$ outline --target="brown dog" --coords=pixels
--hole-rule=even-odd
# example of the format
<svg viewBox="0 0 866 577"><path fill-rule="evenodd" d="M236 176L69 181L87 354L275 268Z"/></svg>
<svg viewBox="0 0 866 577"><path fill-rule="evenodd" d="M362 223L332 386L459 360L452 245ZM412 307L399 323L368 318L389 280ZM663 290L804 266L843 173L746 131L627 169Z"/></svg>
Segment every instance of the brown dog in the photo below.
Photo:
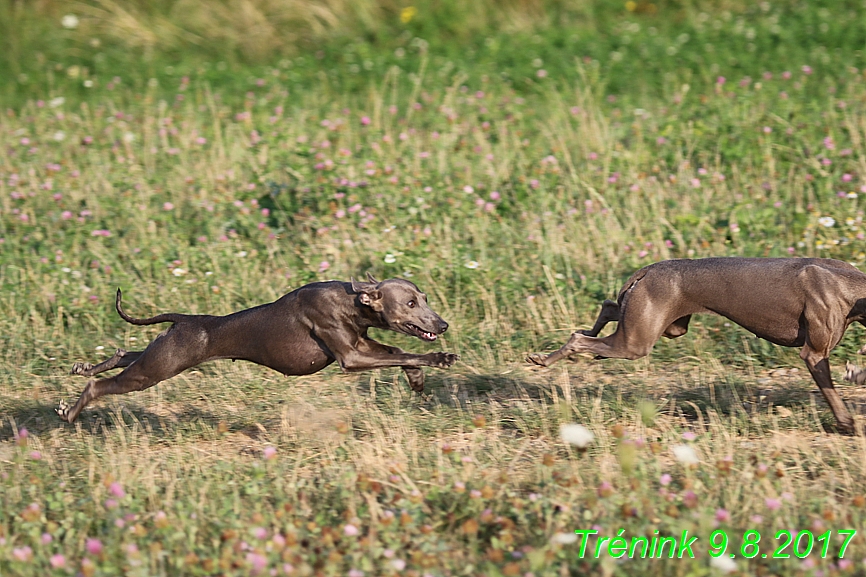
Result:
<svg viewBox="0 0 866 577"><path fill-rule="evenodd" d="M599 358L637 359L646 356L660 337L675 338L686 334L692 313L714 313L725 317L760 337L778 345L802 348L800 355L834 414L840 430L847 433L853 433L854 422L832 383L828 359L830 352L840 341L847 327L854 321L866 325L866 276L853 266L839 260L811 258L743 258L733 257L662 261L640 269L624 285L616 302L605 300L600 314L592 330L574 332L564 347L549 355L531 354L526 361L543 366L548 366L575 353L588 352ZM618 325L614 333L601 339L597 335L607 323L616 321Z"/></svg>
<svg viewBox="0 0 866 577"><path fill-rule="evenodd" d="M224 316L192 315L169 313L142 320L130 317L121 310L121 290L117 291L116 308L119 315L130 324L147 325L168 322L174 323L143 351L117 351L113 357L97 365L76 362L71 373L90 377L113 368L126 368L114 377L90 381L74 406L70 408L64 401L56 411L62 419L72 423L88 403L102 396L143 390L203 362L220 359L244 360L269 367L286 375L305 375L315 373L336 361L347 372L397 366L403 369L413 390L422 393L424 386L423 366L449 368L458 358L456 354L444 352L413 354L377 342L366 336L369 328L387 329L417 337L430 343L447 330L448 324L427 305L427 297L412 283L402 279L391 279L380 282L370 277L370 282L317 282L300 287L274 302Z"/></svg>

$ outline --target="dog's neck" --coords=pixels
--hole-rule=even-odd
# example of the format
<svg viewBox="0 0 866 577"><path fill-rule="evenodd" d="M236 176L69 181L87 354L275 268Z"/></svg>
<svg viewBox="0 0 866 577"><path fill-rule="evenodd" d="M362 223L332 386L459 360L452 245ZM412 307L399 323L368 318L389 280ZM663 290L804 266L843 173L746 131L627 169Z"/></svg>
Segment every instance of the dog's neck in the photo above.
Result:
<svg viewBox="0 0 866 577"><path fill-rule="evenodd" d="M366 305L358 303L356 307L357 315L357 325L364 328L365 333L368 328L388 329L390 328L382 313L374 310L370 307Z"/></svg>

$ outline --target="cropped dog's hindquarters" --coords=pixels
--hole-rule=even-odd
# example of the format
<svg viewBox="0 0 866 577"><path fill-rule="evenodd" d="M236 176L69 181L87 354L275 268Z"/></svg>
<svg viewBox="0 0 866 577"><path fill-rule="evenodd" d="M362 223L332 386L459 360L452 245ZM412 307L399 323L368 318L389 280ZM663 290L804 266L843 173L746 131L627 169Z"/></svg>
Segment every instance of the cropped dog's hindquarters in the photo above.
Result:
<svg viewBox="0 0 866 577"><path fill-rule="evenodd" d="M57 412L64 421L73 422L90 402L105 395L144 390L187 369L204 362L221 359L244 360L272 368L286 375L304 375L316 373L336 361L345 372L388 367L401 367L413 391L424 391L423 367L448 368L458 359L456 354L444 352L412 354L374 340L367 335L369 328L386 329L416 337L426 342L436 341L449 325L428 306L426 296L411 282L401 279L391 279L380 282L371 277L368 282L346 282L332 281L309 284L287 294L274 302L224 316L167 313L144 319L132 318L121 308L121 292L117 292L116 311L125 321L138 326L170 322L171 326L159 335L142 351L117 350L114 356L98 364L75 363L71 373L89 377L114 369L125 369L113 377L90 380L76 403L71 407L62 402Z"/></svg>
<svg viewBox="0 0 866 577"><path fill-rule="evenodd" d="M839 430L846 433L854 432L854 420L832 384L829 361L830 351L839 343L847 328L853 321L866 325L866 275L847 263L831 259L807 258L732 258L663 261L640 269L624 285L615 302L606 300L593 329L573 333L567 343L551 354L532 354L527 357L528 362L545 367L577 353L590 353L599 358L636 359L648 355L659 337L675 338L686 334L691 316L698 313L714 313L726 317L754 334L775 344L801 348L800 355L834 415ZM866 382L866 373L850 364L845 378L856 383ZM598 337L599 331L609 322L619 322L616 329L610 336Z"/></svg>

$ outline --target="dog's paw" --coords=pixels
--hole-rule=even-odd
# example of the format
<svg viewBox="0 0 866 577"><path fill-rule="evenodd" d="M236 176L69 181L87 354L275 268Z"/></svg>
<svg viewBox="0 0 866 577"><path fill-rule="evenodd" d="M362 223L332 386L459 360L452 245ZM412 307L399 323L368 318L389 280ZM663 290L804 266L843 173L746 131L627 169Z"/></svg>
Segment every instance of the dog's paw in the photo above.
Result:
<svg viewBox="0 0 866 577"><path fill-rule="evenodd" d="M459 359L459 355L453 353L443 352L432 353L433 362L431 366L441 368L447 368L451 366Z"/></svg>
<svg viewBox="0 0 866 577"><path fill-rule="evenodd" d="M63 400L61 400L57 408L55 408L55 411L62 421L68 422L70 406Z"/></svg>
<svg viewBox="0 0 866 577"><path fill-rule="evenodd" d="M846 362L846 372L844 378L847 381L861 386L866 380L866 370L854 364L850 362Z"/></svg>
<svg viewBox="0 0 866 577"><path fill-rule="evenodd" d="M71 374L76 375L84 375L91 370L92 370L93 366L91 363L83 362L77 362L72 365Z"/></svg>
<svg viewBox="0 0 866 577"><path fill-rule="evenodd" d="M527 363L543 367L546 366L545 362L547 355L540 353L533 353L528 355L525 359Z"/></svg>
<svg viewBox="0 0 866 577"><path fill-rule="evenodd" d="M840 434L848 436L852 436L856 434L856 430L854 420L849 417L849 418L843 421L837 421L836 426L837 429Z"/></svg>
<svg viewBox="0 0 866 577"><path fill-rule="evenodd" d="M424 390L425 380L423 370L418 368L404 368L404 372L407 378L411 390L417 393L422 394Z"/></svg>

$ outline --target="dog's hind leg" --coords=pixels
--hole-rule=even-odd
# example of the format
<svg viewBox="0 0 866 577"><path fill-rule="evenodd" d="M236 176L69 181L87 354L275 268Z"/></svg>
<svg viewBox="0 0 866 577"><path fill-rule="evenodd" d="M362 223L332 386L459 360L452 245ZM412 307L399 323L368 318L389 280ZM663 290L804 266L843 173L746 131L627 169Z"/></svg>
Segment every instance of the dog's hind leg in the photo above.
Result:
<svg viewBox="0 0 866 577"><path fill-rule="evenodd" d="M596 337L607 324L611 322L618 322L620 319L620 307L617 302L608 299L603 302L601 310L597 319L592 329L577 331L577 332L586 336Z"/></svg>
<svg viewBox="0 0 866 577"><path fill-rule="evenodd" d="M89 403L105 395L123 394L147 389L199 363L192 362L170 367L166 369L161 367L156 371L151 364L150 370L139 362L131 365L119 374L108 378L90 380L75 404L70 408L65 402L61 402L59 408L55 410L62 420L72 423Z"/></svg>
<svg viewBox="0 0 866 577"><path fill-rule="evenodd" d="M90 377L106 371L118 368L125 368L139 358L143 351L127 351L123 349L117 349L114 355L105 361L96 365L89 363L74 363L70 374Z"/></svg>
<svg viewBox="0 0 866 577"><path fill-rule="evenodd" d="M56 411L62 420L72 423L89 403L105 395L121 394L144 390L178 374L209 359L206 348L207 335L199 328L175 326L158 336L144 351L139 352L135 362L130 364L120 374L107 378L89 381L76 403L71 408L63 402ZM188 344L199 340L200 347L190 348Z"/></svg>
<svg viewBox="0 0 866 577"><path fill-rule="evenodd" d="M632 360L640 358L649 354L658 338L667 331L684 333L688 323L688 311L660 310L647 295L645 285L638 285L633 293L629 297L628 306L624 304L619 306L619 321L616 331L611 335L601 338L586 335L580 332L573 333L567 343L557 351L549 355L537 353L528 356L527 361L536 365L549 366L576 353L590 353L599 358L619 358ZM599 325L605 315L603 306L603 312L596 324Z"/></svg>
<svg viewBox="0 0 866 577"><path fill-rule="evenodd" d="M548 355L536 353L529 355L526 360L531 363L547 367L576 353L590 353L599 358L617 358L634 360L648 355L659 335L649 339L627 339L624 332L620 330L621 324L615 333L609 336L601 338L587 336L578 332L573 333L567 343L558 350Z"/></svg>
<svg viewBox="0 0 866 577"><path fill-rule="evenodd" d="M74 405L70 407L65 401L61 401L59 407L55 410L61 419L70 423L74 422L86 406L93 401L107 394L121 394L136 391L143 390L152 386L165 379L151 379L142 375L136 364L119 374L112 377L97 380L93 379L90 380Z"/></svg>

